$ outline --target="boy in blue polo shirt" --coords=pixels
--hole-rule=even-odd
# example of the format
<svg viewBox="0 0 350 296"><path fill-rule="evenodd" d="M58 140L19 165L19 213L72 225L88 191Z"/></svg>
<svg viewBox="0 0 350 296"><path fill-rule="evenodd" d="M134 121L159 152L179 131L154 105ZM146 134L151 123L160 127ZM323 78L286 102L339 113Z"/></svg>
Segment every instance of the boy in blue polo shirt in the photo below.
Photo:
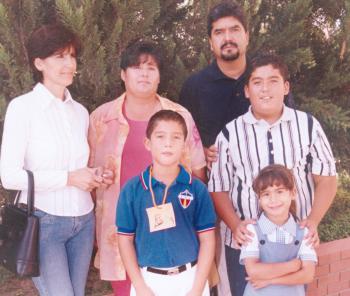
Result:
<svg viewBox="0 0 350 296"><path fill-rule="evenodd" d="M132 288L131 295L158 295L162 296L201 295L209 295L207 280L208 274L213 261L215 249L215 236L214 232L216 218L212 201L205 185L199 179L194 179L179 163L184 150L187 133L186 123L181 115L173 111L167 110L161 110L152 116L147 126L145 145L152 155L153 164L140 174L129 181L121 191L117 208L117 223L119 238L119 246L122 258L128 274L132 282Z"/></svg>

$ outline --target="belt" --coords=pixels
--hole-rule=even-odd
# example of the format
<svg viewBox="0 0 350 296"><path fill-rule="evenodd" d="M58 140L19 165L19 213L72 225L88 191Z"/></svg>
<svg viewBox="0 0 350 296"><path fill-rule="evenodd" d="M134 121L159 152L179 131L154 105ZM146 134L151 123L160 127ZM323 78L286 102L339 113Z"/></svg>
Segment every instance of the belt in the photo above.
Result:
<svg viewBox="0 0 350 296"><path fill-rule="evenodd" d="M158 274L165 275L175 275L187 270L191 268L197 264L197 260L193 261L193 262L186 264L174 268L168 269L160 269L152 267L146 267L146 271Z"/></svg>

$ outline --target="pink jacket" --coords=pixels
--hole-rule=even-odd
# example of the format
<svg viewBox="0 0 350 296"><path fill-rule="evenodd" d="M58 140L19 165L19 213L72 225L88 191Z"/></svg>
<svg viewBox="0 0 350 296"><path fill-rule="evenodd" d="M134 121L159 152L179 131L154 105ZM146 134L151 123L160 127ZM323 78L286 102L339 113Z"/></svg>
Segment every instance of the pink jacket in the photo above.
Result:
<svg viewBox="0 0 350 296"><path fill-rule="evenodd" d="M118 98L104 104L99 107L91 114L90 119L89 133L90 155L89 165L94 167L99 166L103 166L114 171L115 178L114 183L106 189L97 189L96 194L96 232L98 248L94 263L96 267L100 269L101 280L121 280L125 279L125 270L122 263L118 247L118 236L116 232L115 219L116 205L118 200L120 189L120 181L121 161L124 145L129 131L129 127L127 121L122 113L122 108L125 98L125 93ZM203 168L206 164L202 143L197 129L190 113L182 106L167 99L157 95L163 109L169 109L180 113L185 119L189 133L186 142L186 149L181 162L187 170L197 170Z"/></svg>

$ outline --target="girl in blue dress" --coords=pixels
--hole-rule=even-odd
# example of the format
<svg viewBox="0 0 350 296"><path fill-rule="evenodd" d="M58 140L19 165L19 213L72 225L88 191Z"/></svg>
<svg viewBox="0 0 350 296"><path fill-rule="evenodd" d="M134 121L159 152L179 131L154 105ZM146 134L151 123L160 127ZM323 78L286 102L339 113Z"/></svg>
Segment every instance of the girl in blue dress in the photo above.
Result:
<svg viewBox="0 0 350 296"><path fill-rule="evenodd" d="M295 219L295 199L297 195L293 175L288 169L280 165L270 165L261 170L253 184L253 188L258 197L260 207L262 212L256 224L249 224L248 228L254 235L251 241L246 245L242 247L240 262L245 265L248 276L248 283L245 289L244 296L262 295L271 296L284 295L305 296L305 284L312 282L314 275L317 258L315 251L312 247L308 245L304 239L308 232L307 228L300 228Z"/></svg>

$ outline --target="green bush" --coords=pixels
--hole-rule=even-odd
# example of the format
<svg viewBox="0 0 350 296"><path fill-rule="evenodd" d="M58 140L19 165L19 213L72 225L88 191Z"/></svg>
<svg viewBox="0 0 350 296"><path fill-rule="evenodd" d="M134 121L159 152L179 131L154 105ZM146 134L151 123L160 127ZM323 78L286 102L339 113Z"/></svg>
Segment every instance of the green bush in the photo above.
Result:
<svg viewBox="0 0 350 296"><path fill-rule="evenodd" d="M350 236L350 176L348 172L344 171L339 173L338 180L338 188L337 195L331 207L323 219L319 227L319 235L322 242L325 242L345 238Z"/></svg>

